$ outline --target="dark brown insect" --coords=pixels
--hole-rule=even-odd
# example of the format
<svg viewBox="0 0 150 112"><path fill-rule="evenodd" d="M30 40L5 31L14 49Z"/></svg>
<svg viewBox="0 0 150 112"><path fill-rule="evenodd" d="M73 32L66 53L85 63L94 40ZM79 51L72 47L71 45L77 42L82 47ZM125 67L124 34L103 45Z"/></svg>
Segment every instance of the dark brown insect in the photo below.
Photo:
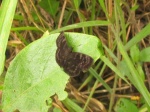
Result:
<svg viewBox="0 0 150 112"><path fill-rule="evenodd" d="M56 41L57 47L58 47L56 53L56 61L60 67L62 67L66 73L70 75L72 77L74 77L80 74L80 72L85 71L87 71L89 69L93 62L93 60L90 56L77 52L73 52L71 47L68 46L67 41L65 37L64 32L61 32Z"/></svg>

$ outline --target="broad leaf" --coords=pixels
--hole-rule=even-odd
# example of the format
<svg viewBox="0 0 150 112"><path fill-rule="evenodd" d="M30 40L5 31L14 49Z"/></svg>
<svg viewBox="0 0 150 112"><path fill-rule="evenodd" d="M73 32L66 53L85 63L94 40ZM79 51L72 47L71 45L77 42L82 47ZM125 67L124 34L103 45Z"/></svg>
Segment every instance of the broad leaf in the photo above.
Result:
<svg viewBox="0 0 150 112"><path fill-rule="evenodd" d="M114 109L115 111L116 112L138 112L138 108L129 100L124 98L120 98L117 102L117 103Z"/></svg>
<svg viewBox="0 0 150 112"><path fill-rule="evenodd" d="M3 111L6 112L11 112L15 110L19 110L21 112L45 112L50 108L46 105L46 101L49 100L52 95L56 94L60 100L64 100L67 96L67 94L64 90L67 82L68 82L69 77L64 71L63 73L63 69L59 67L55 60L55 55L57 47L56 46L56 40L59 34L58 33L56 34L52 34L44 37L36 41L29 45L20 52L15 58L12 62L8 70L5 78L3 94L2 102L3 106ZM67 37L68 43L72 46L74 51L84 53L91 56L95 61L99 58L101 54L98 47L100 47L100 43L99 39L94 36L86 35L87 34L71 33L65 33Z"/></svg>
<svg viewBox="0 0 150 112"><path fill-rule="evenodd" d="M150 47L148 47L144 49L140 52L140 61L145 62L150 62Z"/></svg>

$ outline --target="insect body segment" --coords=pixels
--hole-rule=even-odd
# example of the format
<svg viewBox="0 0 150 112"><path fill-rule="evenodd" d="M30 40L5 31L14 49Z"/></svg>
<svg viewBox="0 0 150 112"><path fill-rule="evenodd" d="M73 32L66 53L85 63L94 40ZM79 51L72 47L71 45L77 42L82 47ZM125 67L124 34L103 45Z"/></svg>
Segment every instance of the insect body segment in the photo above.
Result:
<svg viewBox="0 0 150 112"><path fill-rule="evenodd" d="M56 54L56 61L60 67L62 67L66 73L73 77L77 76L81 73L79 72L86 71L89 69L93 62L93 60L90 56L77 52L73 52L71 47L68 46L67 41L65 37L64 32L61 32L56 41L56 44L58 48L57 47Z"/></svg>

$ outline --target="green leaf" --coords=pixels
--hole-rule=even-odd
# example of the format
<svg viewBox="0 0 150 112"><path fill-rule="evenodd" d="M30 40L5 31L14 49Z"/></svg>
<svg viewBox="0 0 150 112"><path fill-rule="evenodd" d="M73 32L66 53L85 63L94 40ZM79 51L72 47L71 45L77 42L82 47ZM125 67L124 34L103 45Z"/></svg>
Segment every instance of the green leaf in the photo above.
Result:
<svg viewBox="0 0 150 112"><path fill-rule="evenodd" d="M138 112L138 108L129 100L124 98L122 98L118 100L114 110L116 111L114 112Z"/></svg>
<svg viewBox="0 0 150 112"><path fill-rule="evenodd" d="M133 37L132 38L125 46L125 50L127 51L128 50L133 46L139 42L141 42L141 40L145 38L149 35L150 35L150 29L149 31L150 27L150 24L147 24L140 32Z"/></svg>
<svg viewBox="0 0 150 112"><path fill-rule="evenodd" d="M88 27L95 26L93 27L98 26L106 26L110 25L110 22L108 21L94 20L96 21L87 21L73 24L65 26L65 27L60 28L56 30L51 31L51 33L54 33L68 30L77 28Z"/></svg>
<svg viewBox="0 0 150 112"><path fill-rule="evenodd" d="M41 7L51 14L54 19L55 17L55 16L58 10L59 5L59 1L55 0L41 0L41 2L39 4Z"/></svg>
<svg viewBox="0 0 150 112"><path fill-rule="evenodd" d="M4 66L5 58L5 53L6 49L9 36L12 23L16 7L17 3L17 0L11 1L13 0L3 0L1 5L0 8L0 75L2 74Z"/></svg>
<svg viewBox="0 0 150 112"><path fill-rule="evenodd" d="M140 52L140 61L145 62L150 62L150 47L148 47L144 49Z"/></svg>
<svg viewBox="0 0 150 112"><path fill-rule="evenodd" d="M125 61L126 60L122 60L119 64L118 67L121 72L124 76L126 76L128 75L126 74L131 75L130 71Z"/></svg>
<svg viewBox="0 0 150 112"><path fill-rule="evenodd" d="M83 112L83 109L78 106L73 100L73 99L66 98L64 101L62 101L64 105L68 108L69 112Z"/></svg>
<svg viewBox="0 0 150 112"><path fill-rule="evenodd" d="M4 83L4 87L2 99L3 109L4 112L11 112L17 109L22 112L46 112L50 106L46 105L46 101L49 100L52 95L57 94L59 99L60 100L64 100L67 96L66 92L64 91L66 84L68 81L69 77L59 66L56 62L55 59L55 55L57 47L56 46L56 40L59 34L59 33L55 34L52 34L42 38L36 41L29 45L18 54L12 62L7 72ZM72 45L74 51L84 53L91 56L95 61L100 57L101 53L98 48L100 46L100 42L98 38L94 36L84 34L74 33L65 33L67 37L67 39L70 45Z"/></svg>
<svg viewBox="0 0 150 112"><path fill-rule="evenodd" d="M62 112L60 108L55 108L54 107L53 112Z"/></svg>
<svg viewBox="0 0 150 112"><path fill-rule="evenodd" d="M138 62L139 60L139 56L140 52L138 47L136 46L138 45L135 45L131 47L130 52L131 57L133 61L134 62Z"/></svg>

